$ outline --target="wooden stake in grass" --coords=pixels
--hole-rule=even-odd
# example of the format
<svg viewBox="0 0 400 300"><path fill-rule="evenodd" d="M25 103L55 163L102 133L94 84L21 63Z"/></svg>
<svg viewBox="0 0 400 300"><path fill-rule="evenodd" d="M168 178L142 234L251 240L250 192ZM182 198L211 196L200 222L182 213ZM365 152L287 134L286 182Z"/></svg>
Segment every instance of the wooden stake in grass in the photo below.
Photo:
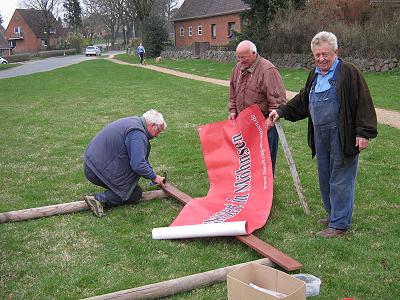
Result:
<svg viewBox="0 0 400 300"><path fill-rule="evenodd" d="M191 275L179 278L139 287L120 291L113 293L87 298L85 300L125 299L150 299L169 296L177 293L191 290L213 284L226 281L227 274L240 267L249 263L256 263L273 267L272 262L268 259L264 258L250 262L235 265L217 269L206 272Z"/></svg>
<svg viewBox="0 0 400 300"><path fill-rule="evenodd" d="M73 202L60 204L41 207L26 209L15 211L0 213L0 223L15 221L19 221L37 218L70 213L76 212L88 209L88 207L85 201L77 201ZM166 198L167 196L165 192L161 190L154 190L154 191L143 192L141 200L150 200L156 198Z"/></svg>
<svg viewBox="0 0 400 300"><path fill-rule="evenodd" d="M284 133L283 129L280 124L278 120L275 124L284 152L286 159L288 163L295 187L299 197L300 203L303 209L304 213L308 215L310 212L307 203L305 199L304 194L298 174L293 158Z"/></svg>

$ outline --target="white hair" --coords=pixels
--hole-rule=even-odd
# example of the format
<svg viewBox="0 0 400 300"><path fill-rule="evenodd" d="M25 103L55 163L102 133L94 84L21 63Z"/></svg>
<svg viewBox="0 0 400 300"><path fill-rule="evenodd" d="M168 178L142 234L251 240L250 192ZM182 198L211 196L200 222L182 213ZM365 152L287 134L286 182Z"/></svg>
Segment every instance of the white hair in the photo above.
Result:
<svg viewBox="0 0 400 300"><path fill-rule="evenodd" d="M237 47L236 49L240 49L238 48L246 46L248 47L250 52L252 52L257 53L257 49L256 45L252 42L248 40L243 40L245 41L240 42Z"/></svg>
<svg viewBox="0 0 400 300"><path fill-rule="evenodd" d="M151 109L149 110L143 114L143 116L147 122L158 125L158 126L162 126L164 130L166 129L167 125L164 119L162 114L157 111L153 109Z"/></svg>
<svg viewBox="0 0 400 300"><path fill-rule="evenodd" d="M329 44L334 52L335 51L339 48L338 47L337 38L333 33L325 31L321 31L314 36L311 42L311 51L313 51L315 46L320 45L320 44L325 42Z"/></svg>

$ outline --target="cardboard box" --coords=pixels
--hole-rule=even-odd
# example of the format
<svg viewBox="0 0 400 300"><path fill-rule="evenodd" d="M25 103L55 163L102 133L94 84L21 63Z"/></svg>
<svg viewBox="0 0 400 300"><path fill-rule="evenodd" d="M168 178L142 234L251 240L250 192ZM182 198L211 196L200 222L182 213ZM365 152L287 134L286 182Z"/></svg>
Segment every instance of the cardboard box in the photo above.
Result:
<svg viewBox="0 0 400 300"><path fill-rule="evenodd" d="M228 300L245 300L249 299L256 300L273 300L277 299L294 300L306 300L305 292L306 290L305 282L273 268L255 263L251 263L237 269L228 274L227 278ZM286 296L282 298L277 297L266 293L249 286L250 283L262 288L286 294Z"/></svg>

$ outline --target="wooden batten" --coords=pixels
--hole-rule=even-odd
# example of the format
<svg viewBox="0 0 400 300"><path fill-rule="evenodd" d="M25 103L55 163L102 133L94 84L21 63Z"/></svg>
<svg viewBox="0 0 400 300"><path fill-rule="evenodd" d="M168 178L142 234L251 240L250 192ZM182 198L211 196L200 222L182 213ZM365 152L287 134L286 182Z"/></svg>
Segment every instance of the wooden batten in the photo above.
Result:
<svg viewBox="0 0 400 300"><path fill-rule="evenodd" d="M88 209L88 207L85 201L77 201L73 202L34 208L26 209L15 211L0 213L0 223L27 220L37 218L70 213L76 212ZM161 190L156 190L143 193L141 200L150 200L156 198L163 198L167 197L166 193Z"/></svg>
<svg viewBox="0 0 400 300"><path fill-rule="evenodd" d="M224 282L227 278L227 274L236 269L249 263L256 263L269 266L274 266L269 259L262 259L249 262L221 268L201 273L191 275L157 283L120 291L103 295L87 298L86 300L126 299L151 299L165 297L181 292L183 292L210 285L220 282Z"/></svg>
<svg viewBox="0 0 400 300"><path fill-rule="evenodd" d="M251 234L246 236L236 236L236 239L244 243L265 257L269 258L273 262L281 267L287 271L291 271L300 269L304 266L302 264L279 250L268 244L254 235ZM163 190L169 195L175 198L184 204L190 202L193 198L186 194L181 191L175 187L168 183L167 183Z"/></svg>

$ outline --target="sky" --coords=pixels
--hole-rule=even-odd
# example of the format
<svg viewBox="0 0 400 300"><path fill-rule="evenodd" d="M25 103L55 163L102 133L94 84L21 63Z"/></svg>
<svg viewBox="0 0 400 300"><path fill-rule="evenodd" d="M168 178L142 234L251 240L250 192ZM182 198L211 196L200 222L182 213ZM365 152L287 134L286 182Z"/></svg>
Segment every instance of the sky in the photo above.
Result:
<svg viewBox="0 0 400 300"><path fill-rule="evenodd" d="M19 8L19 3L22 1L20 0L0 0L0 13L3 18L3 24L2 24L4 28L7 28L7 26L16 8Z"/></svg>
<svg viewBox="0 0 400 300"><path fill-rule="evenodd" d="M9 22L16 8L21 8L22 6L20 5L23 0L0 0L0 13L3 18L3 24L2 24L4 28L7 28ZM179 0L180 5L184 0Z"/></svg>

